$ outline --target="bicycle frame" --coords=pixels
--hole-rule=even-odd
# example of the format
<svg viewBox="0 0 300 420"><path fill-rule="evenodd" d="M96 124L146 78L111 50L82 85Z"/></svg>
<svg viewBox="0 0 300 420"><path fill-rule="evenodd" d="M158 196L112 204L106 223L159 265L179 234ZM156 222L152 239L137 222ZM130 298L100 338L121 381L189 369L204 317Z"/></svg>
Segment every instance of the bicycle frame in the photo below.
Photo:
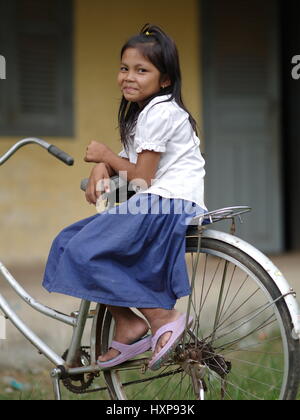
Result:
<svg viewBox="0 0 300 420"><path fill-rule="evenodd" d="M79 311L73 313L69 316L46 306L38 302L26 292L2 263L0 261L0 272L7 282L22 300L35 310L49 317L73 327L73 332L66 359L66 361L52 349L33 332L18 316L12 309L1 293L0 296L0 309L4 314L28 341L42 354L58 368L51 371L56 399L60 399L60 394L58 382L67 371L69 375L74 374L91 372L98 373L100 370L96 363L96 345L94 337L96 336L96 322L93 323L91 334L91 365L80 368L72 368L72 363L78 350L81 346L81 342L87 319L90 317L98 318L90 314L89 311L91 302L83 300L81 302Z"/></svg>
<svg viewBox="0 0 300 420"><path fill-rule="evenodd" d="M71 374L81 373L82 371L97 372L101 369L96 364L95 355L95 351L92 352L91 359L91 366L82 368L69 368L76 356L76 352L80 349L83 332L89 315L90 302L83 300L81 302L79 311L73 313L69 316L46 306L38 302L24 290L8 270L2 262L0 262L0 272L3 277L20 298L27 304L35 310L49 317L73 327L73 333L67 356L65 360L52 349L33 332L18 316L12 309L2 294L0 294L0 309L3 313L29 342L31 342L38 350L43 355L58 368L53 370L51 374L53 381L55 395L56 399L60 399L60 392L58 382L66 371ZM73 158L55 146L48 143L41 139L35 138L27 138L18 142L14 145L2 156L0 156L0 165L4 164L18 149L28 144L35 144L45 149L54 156L69 166L73 165L74 161ZM95 349L96 344L93 338L96 334L91 334L91 349ZM91 330L95 333L96 324Z"/></svg>
<svg viewBox="0 0 300 420"><path fill-rule="evenodd" d="M34 310L72 327L73 332L66 359L59 355L35 334L18 316L0 292L0 309L26 339L32 343L55 367L51 373L56 400L61 398L60 392L59 381L68 375L84 373L97 373L101 371L100 367L96 364L97 350L96 335L98 312L103 306L98 303L96 313L90 313L91 301L81 300L79 311L68 315L59 312L40 303L27 293L7 269L4 264L0 262L0 272L3 277L20 298ZM199 219L194 225L190 236L194 236L217 239L235 246L250 256L264 268L274 281L286 302L294 328L292 337L296 340L300 340L300 310L295 293L279 270L272 264L270 260L254 247L242 240L232 235L202 227L203 218L209 218L209 224L225 219L230 219L234 222L235 217L250 209L245 207L234 207L207 213ZM90 340L91 358L89 366L77 367L71 367L80 348L84 329L88 318L93 318ZM68 164L72 164L70 157L42 140L29 138L23 140L10 149L0 160L0 166L19 148L28 143L35 143L45 148L51 153Z"/></svg>
<svg viewBox="0 0 300 420"><path fill-rule="evenodd" d="M14 278L4 265L0 262L0 272L7 282L24 302L40 313L73 327L73 332L67 356L65 360L53 350L34 333L17 315L11 308L5 299L0 293L0 308L6 316L24 336L29 341L56 367L51 372L55 397L58 401L61 398L59 382L66 374L70 375L84 373L97 373L101 371L100 367L96 363L96 327L97 313L92 315L89 311L91 302L83 300L81 302L79 311L73 313L69 316L48 307L38 302L28 294ZM271 263L269 259L252 246L238 238L223 232L205 229L201 233L202 237L218 239L236 246L255 259L269 274L273 279L282 294L282 298L286 301L294 328L292 337L296 340L300 339L300 309L293 290L288 283L279 270ZM82 337L86 322L89 317L94 317L90 336L91 362L89 366L73 368L72 363L76 356L76 352L80 349ZM99 311L101 305L98 305L97 310Z"/></svg>
<svg viewBox="0 0 300 420"><path fill-rule="evenodd" d="M71 360L80 345L84 326L89 313L90 302L83 300L82 299L79 312L69 316L48 307L38 302L26 292L2 263L0 261L0 271L2 275L14 290L24 301L35 310L49 317L73 327L74 331L67 362L56 354L30 330L10 307L4 298L0 293L0 308L3 312L27 339L53 363L57 366L62 365ZM295 292L290 286L285 278L275 265L263 254L255 248L246 242L232 235L219 231L205 229L201 234L206 238L215 238L236 246L257 261L270 275L281 292L287 304L294 327L294 331L295 339L300 339L300 311Z"/></svg>
<svg viewBox="0 0 300 420"><path fill-rule="evenodd" d="M2 263L0 261L0 272L7 282L24 302L30 306L35 310L49 317L73 327L74 330L67 360L62 359L62 357L57 354L30 329L18 316L12 309L1 293L0 296L0 308L4 314L27 339L43 354L54 364L58 366L64 365L70 361L81 343L81 340L86 320L89 315L90 302L82 300L78 313L74 313L70 316L57 311L38 302L26 292Z"/></svg>

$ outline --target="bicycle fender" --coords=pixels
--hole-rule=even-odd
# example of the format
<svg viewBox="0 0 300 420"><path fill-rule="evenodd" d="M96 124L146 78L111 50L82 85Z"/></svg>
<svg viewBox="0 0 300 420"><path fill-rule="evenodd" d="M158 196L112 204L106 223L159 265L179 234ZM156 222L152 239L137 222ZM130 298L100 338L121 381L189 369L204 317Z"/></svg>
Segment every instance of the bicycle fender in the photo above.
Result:
<svg viewBox="0 0 300 420"><path fill-rule="evenodd" d="M296 298L296 294L282 273L267 256L250 244L243 240L237 237L227 233L215 230L205 229L202 234L203 238L215 239L233 246L247 254L259 264L270 276L282 294L287 306L294 327L293 332L293 337L296 341L300 339L300 307Z"/></svg>

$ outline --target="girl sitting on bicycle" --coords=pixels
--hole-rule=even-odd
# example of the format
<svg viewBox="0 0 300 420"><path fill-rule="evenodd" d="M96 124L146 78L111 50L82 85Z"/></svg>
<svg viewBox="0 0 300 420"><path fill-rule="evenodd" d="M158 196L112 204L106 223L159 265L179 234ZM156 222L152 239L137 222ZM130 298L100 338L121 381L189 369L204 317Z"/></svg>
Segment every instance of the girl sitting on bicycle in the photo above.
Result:
<svg viewBox="0 0 300 420"><path fill-rule="evenodd" d="M131 38L121 49L121 63L118 80L122 95L119 113L119 125L123 150L118 156L106 145L94 141L87 147L85 161L98 164L92 170L86 192L87 202L95 204L98 197L97 184L103 181L103 191L109 192L109 177L120 172L135 186L136 194L128 200L116 207L74 224L63 230L53 242L46 268L43 285L48 291L61 293L105 304L115 320L115 335L110 349L97 360L101 368L110 368L152 348L153 354L149 364L151 370L159 369L182 337L186 324L186 316L173 309L178 298L191 294L185 258L185 236L188 225L193 218L204 212L204 161L200 153L195 121L184 105L181 96L181 75L177 49L172 39L156 26L146 25L139 34ZM143 318L135 312L129 308L137 308ZM152 334L145 337L150 327Z"/></svg>

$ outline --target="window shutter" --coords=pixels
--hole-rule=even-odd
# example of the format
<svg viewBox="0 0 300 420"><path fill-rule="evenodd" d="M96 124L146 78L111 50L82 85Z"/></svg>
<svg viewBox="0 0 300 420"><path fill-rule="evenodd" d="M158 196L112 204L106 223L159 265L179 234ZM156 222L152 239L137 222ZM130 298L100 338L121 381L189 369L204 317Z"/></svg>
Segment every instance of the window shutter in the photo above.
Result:
<svg viewBox="0 0 300 420"><path fill-rule="evenodd" d="M54 116L56 115L58 103L58 60L57 47L56 49L57 40L45 35L37 37L34 35L26 34L18 37L17 44L17 61L19 77L19 96L20 110L22 114L35 114Z"/></svg>
<svg viewBox="0 0 300 420"><path fill-rule="evenodd" d="M0 135L18 135L25 136L29 135L42 136L73 136L72 78L72 0L13 0L8 14L14 23L10 32L10 45L13 46L8 53L13 68L7 79L5 90L6 96L11 98L4 105L6 117L6 121L0 129Z"/></svg>

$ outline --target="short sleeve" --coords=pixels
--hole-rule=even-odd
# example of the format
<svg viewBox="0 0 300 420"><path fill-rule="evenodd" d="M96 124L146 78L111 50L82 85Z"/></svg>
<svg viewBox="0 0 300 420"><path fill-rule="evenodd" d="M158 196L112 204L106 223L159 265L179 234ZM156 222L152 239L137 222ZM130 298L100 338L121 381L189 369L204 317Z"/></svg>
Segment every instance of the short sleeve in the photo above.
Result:
<svg viewBox="0 0 300 420"><path fill-rule="evenodd" d="M129 159L128 155L127 154L127 153L124 148L123 149L118 155L119 157Z"/></svg>
<svg viewBox="0 0 300 420"><path fill-rule="evenodd" d="M167 105L169 103L162 103L151 107L147 112L141 113L137 122L136 132L134 142L135 140L135 149L136 153L140 153L144 150L148 150L163 153L166 151L166 145L171 137L172 121L172 117Z"/></svg>

